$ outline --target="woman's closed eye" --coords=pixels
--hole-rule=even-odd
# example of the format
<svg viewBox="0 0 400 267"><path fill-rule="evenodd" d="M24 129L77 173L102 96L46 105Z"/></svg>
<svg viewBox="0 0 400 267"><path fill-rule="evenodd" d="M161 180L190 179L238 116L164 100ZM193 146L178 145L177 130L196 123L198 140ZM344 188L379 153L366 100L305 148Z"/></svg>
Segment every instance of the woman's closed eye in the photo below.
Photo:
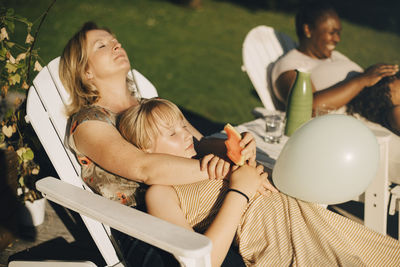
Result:
<svg viewBox="0 0 400 267"><path fill-rule="evenodd" d="M95 47L98 49L100 49L106 47L106 44L103 42L97 42Z"/></svg>

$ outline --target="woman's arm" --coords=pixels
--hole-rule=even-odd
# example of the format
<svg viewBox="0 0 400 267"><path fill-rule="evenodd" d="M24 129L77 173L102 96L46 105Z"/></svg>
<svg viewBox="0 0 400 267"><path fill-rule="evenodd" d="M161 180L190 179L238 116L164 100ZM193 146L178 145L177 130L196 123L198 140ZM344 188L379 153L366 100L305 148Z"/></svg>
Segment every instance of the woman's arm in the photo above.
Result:
<svg viewBox="0 0 400 267"><path fill-rule="evenodd" d="M392 114L391 124L392 128L396 131L394 132L399 135L400 133L400 106L395 106L393 109Z"/></svg>
<svg viewBox="0 0 400 267"><path fill-rule="evenodd" d="M77 149L106 170L126 178L148 184L186 184L200 181L208 178L207 170L202 171L200 168L200 161L192 159L183 158L170 155L145 153L137 148L122 137L115 127L107 123L100 121L87 121L78 125L73 136Z"/></svg>
<svg viewBox="0 0 400 267"><path fill-rule="evenodd" d="M372 86L384 77L393 75L399 70L397 65L377 64L372 66L359 75L351 79L339 83L329 88L318 91L313 87L314 96L313 101L313 109L324 104L334 108L339 108L346 104L357 95L362 90L366 87ZM276 87L275 94L280 101L286 104L290 89L295 81L296 73L294 70L290 70L281 74L276 81Z"/></svg>
<svg viewBox="0 0 400 267"><path fill-rule="evenodd" d="M211 239L213 245L211 255L211 261L213 266L220 266L225 258L234 237L244 210L247 205L247 198L236 192L228 192L218 213L211 225L204 234ZM168 186L156 186L151 187L146 193L146 203L148 213L170 222L181 226L185 228L193 230L186 220L181 208L177 195L173 188ZM262 170L262 166L257 168L250 167L246 165L232 173L230 188L236 189L244 193L251 198L254 195L261 182L266 179L266 174L261 174Z"/></svg>

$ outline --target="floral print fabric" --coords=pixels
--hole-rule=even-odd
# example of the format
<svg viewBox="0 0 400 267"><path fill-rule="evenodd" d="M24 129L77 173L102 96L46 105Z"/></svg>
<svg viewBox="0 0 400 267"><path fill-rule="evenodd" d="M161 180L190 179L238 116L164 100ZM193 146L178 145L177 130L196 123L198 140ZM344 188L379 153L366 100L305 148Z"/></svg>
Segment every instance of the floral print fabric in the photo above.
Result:
<svg viewBox="0 0 400 267"><path fill-rule="evenodd" d="M77 126L87 121L93 120L102 121L116 127L116 114L106 109L96 106L89 106L84 108L83 108L69 118L67 133L68 134L67 138L68 146L75 154L81 167L81 177L86 185L90 187L92 191L109 199L120 202L122 204L130 206L138 206L144 204L144 194L146 186L140 183L119 176L103 169L90 159L76 149L73 136Z"/></svg>

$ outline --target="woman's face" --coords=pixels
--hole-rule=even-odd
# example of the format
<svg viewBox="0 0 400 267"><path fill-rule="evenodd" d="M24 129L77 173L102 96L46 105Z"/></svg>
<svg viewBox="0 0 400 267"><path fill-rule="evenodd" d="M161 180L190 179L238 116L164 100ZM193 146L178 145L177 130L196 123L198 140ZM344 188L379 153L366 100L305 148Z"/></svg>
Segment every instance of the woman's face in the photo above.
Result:
<svg viewBox="0 0 400 267"><path fill-rule="evenodd" d="M106 31L102 30L92 30L86 33L86 46L88 58L88 66L86 72L87 78L91 80L95 80L107 78L117 74L123 74L125 78L130 69L130 65L128 57L125 50L121 46L121 45L113 35Z"/></svg>
<svg viewBox="0 0 400 267"><path fill-rule="evenodd" d="M310 36L308 44L308 49L313 57L320 59L329 58L336 46L340 41L340 34L342 29L340 21L338 15L334 14L328 14L318 21L317 22L314 28L309 27L308 30L306 28L306 35Z"/></svg>
<svg viewBox="0 0 400 267"><path fill-rule="evenodd" d="M187 158L191 158L196 155L193 142L193 135L190 133L186 124L183 120L175 122L171 127L160 126L160 135L156 139L153 146L150 150L150 152L155 153L161 153L173 155Z"/></svg>
<svg viewBox="0 0 400 267"><path fill-rule="evenodd" d="M390 91L391 95L391 98L393 105L400 105L400 77L395 77L389 84Z"/></svg>

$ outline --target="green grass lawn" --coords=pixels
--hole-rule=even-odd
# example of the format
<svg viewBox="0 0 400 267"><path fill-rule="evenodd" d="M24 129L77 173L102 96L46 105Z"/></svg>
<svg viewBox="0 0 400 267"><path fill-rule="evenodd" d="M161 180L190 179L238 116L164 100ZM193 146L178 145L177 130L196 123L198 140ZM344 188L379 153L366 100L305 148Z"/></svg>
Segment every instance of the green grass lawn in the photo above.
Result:
<svg viewBox="0 0 400 267"><path fill-rule="evenodd" d="M294 27L294 13L261 9L249 9L232 1L203 0L203 7L198 10L191 10L164 0L58 0L46 20L39 35L37 44L44 64L60 55L65 43L85 21L92 20L113 30L129 54L133 66L146 76L157 88L160 96L171 100L180 106L213 122L238 124L252 119L251 110L261 104L246 74L241 71L241 47L246 34L252 28L261 24L268 25L286 33L295 38ZM392 32L373 29L364 25L359 25L343 19L342 41L337 49L364 67L379 62L400 62L400 36ZM50 0L15 0L6 2L5 6L14 8L17 13L34 21L49 6Z"/></svg>

